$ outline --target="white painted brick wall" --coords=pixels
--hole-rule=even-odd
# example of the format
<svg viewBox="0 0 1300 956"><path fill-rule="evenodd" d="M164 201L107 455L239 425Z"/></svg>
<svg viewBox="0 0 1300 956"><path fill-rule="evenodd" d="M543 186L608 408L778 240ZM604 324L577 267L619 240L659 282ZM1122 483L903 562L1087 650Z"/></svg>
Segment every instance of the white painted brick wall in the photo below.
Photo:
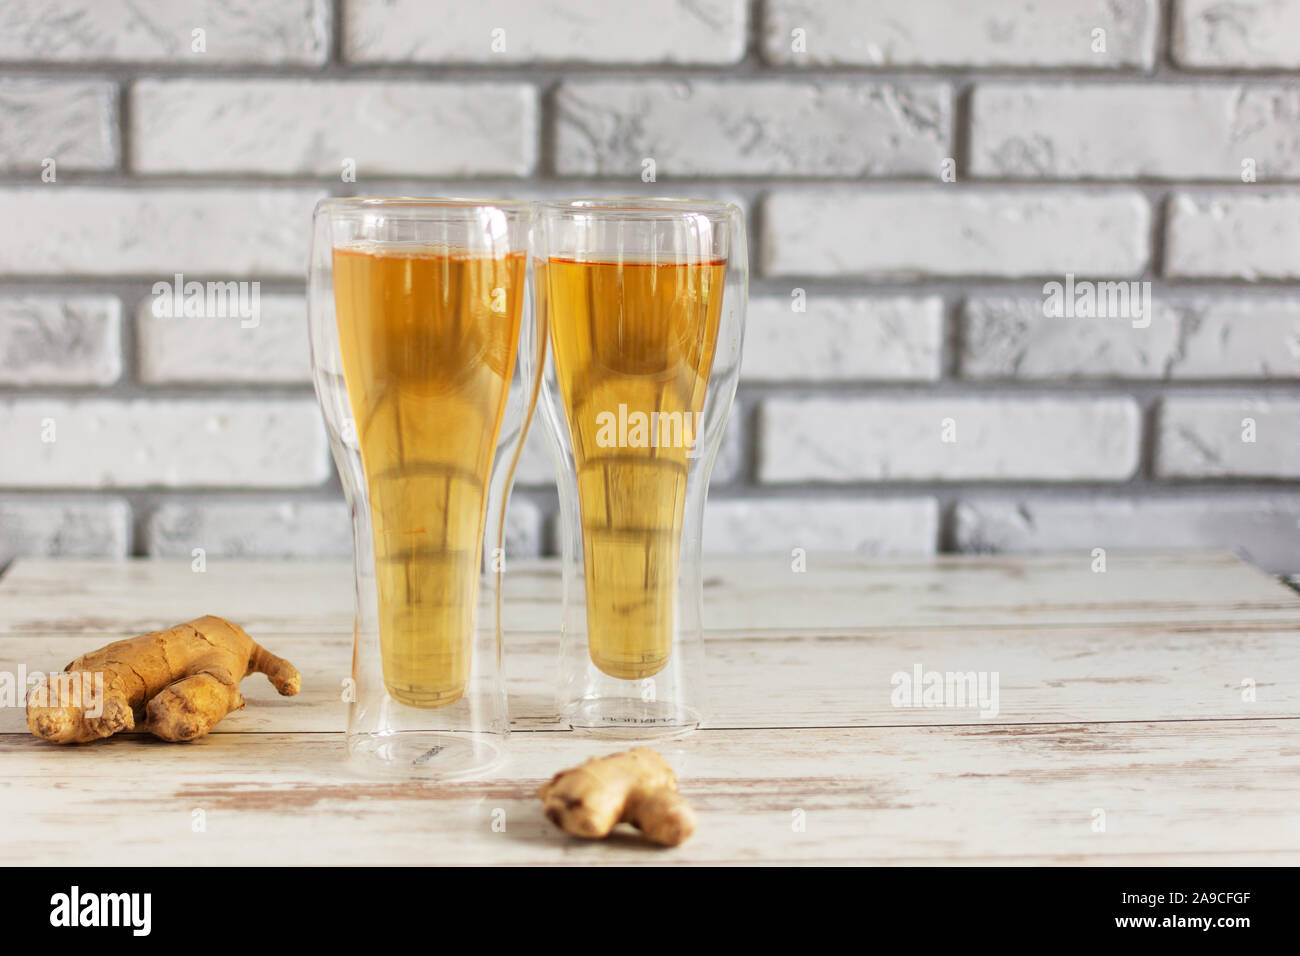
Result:
<svg viewBox="0 0 1300 956"><path fill-rule="evenodd" d="M1300 175L1300 86L1222 84L1160 85L1130 83L1041 85L1021 83L980 84L972 95L972 174L990 178L1132 179L1147 178L1241 181L1243 169L1252 169L1257 179L1293 179Z"/></svg>
<svg viewBox="0 0 1300 956"><path fill-rule="evenodd" d="M1172 55L1179 65L1191 69L1300 69L1300 10L1292 0L1233 0L1229 4L1219 0L1174 0Z"/></svg>
<svg viewBox="0 0 1300 956"><path fill-rule="evenodd" d="M352 557L352 528L347 506L343 501L241 500L170 501L150 513L144 530L146 554L157 557L190 558L195 549L202 549L206 558L233 559L242 557L327 559ZM513 502L507 514L506 549L507 557L524 558L536 556L540 550L541 514L534 502L523 499Z"/></svg>
<svg viewBox="0 0 1300 956"><path fill-rule="evenodd" d="M36 177L49 159L53 160L56 176L58 170L100 170L113 168L118 160L116 88L110 83L33 79L0 79L0 171L29 171Z"/></svg>
<svg viewBox="0 0 1300 956"><path fill-rule="evenodd" d="M412 0L0 0L0 546L0 564L20 553L187 555L196 536L213 556L346 554L348 529L310 384L302 283L313 203L325 194L496 195L519 199L590 195L691 195L739 202L748 216L753 277L740 392L714 473L705 546L730 553L851 550L881 555L951 550L1082 548L1095 535L1107 546L1234 546L1273 571L1300 571L1294 541L1300 466L1300 4L1286 0L666 0L652 4L594 4L581 0L481 0L453 5ZM511 552L526 556L556 546L554 468L538 423L526 448L510 518ZM1151 322L1042 316L1042 284L1077 279L1151 281ZM153 284L183 279L260 281L261 320L158 318L149 312ZM44 417L56 419L57 444L38 442ZM1241 443L1241 418L1256 418L1257 442ZM939 440L947 417L956 420L957 443ZM654 159L657 182L642 182L643 160Z"/></svg>
<svg viewBox="0 0 1300 956"><path fill-rule="evenodd" d="M803 549L806 556L821 552L851 552L876 556L934 553L938 531L938 501L927 497L854 500L822 498L814 502L799 497L711 501L704 517L704 546L709 552L743 554L780 553L791 555L794 549Z"/></svg>
<svg viewBox="0 0 1300 956"><path fill-rule="evenodd" d="M224 486L289 487L318 485L328 477L326 440L318 411L311 399L217 400L76 400L31 398L0 402L0 446L7 450L0 462L0 486L34 488L190 487Z"/></svg>
<svg viewBox="0 0 1300 956"><path fill-rule="evenodd" d="M1264 567L1293 567L1300 552L1300 496L1219 495L1201 495L1179 499L1089 498L1081 500L1036 499L1012 501L974 499L961 501L954 510L956 544L961 550L980 552L1022 552L1081 551L1080 562L1091 562L1091 549L1196 548L1230 548Z"/></svg>
<svg viewBox="0 0 1300 956"><path fill-rule="evenodd" d="M620 64L667 63L725 64L737 61L745 54L746 0L661 0L655 3L592 4L589 0L475 0L471 3L433 5L421 0L354 0L345 6L344 55L351 62L514 64L557 62Z"/></svg>
<svg viewBox="0 0 1300 956"><path fill-rule="evenodd" d="M1149 206L1141 195L1130 191L1092 192L1053 189L963 191L951 185L856 191L778 191L770 194L763 208L761 243L763 272L770 275L819 276L876 275L997 276L1014 277L1065 273L1121 276L1140 275L1148 259Z"/></svg>
<svg viewBox="0 0 1300 956"><path fill-rule="evenodd" d="M245 275L301 277L308 255L311 210L322 193L312 189L222 187L137 189L52 185L0 189L5 228L0 231L0 274L58 276L67 274L96 276L137 275L170 282L175 271L192 273L186 280Z"/></svg>
<svg viewBox="0 0 1300 956"><path fill-rule="evenodd" d="M1300 192L1251 192L1205 195L1177 194L1170 200L1167 229L1166 274L1181 278L1300 279Z"/></svg>
<svg viewBox="0 0 1300 956"><path fill-rule="evenodd" d="M131 535L131 509L125 500L107 497L96 500L55 500L36 497L29 499L0 499L0 564L6 564L15 558L23 556L122 558L129 554Z"/></svg>
<svg viewBox="0 0 1300 956"><path fill-rule="evenodd" d="M121 309L119 299L103 295L60 296L48 295L0 295L0 386L89 385L109 385L118 380L122 369L120 337Z"/></svg>
<svg viewBox="0 0 1300 956"><path fill-rule="evenodd" d="M745 382L831 382L933 380L939 378L944 331L943 302L940 297L853 297L807 294L803 295L804 312L793 311L797 298L764 296L750 299L741 376Z"/></svg>
<svg viewBox="0 0 1300 956"><path fill-rule="evenodd" d="M1139 411L1132 399L985 398L917 399L771 399L762 405L758 478L764 483L993 480L1074 481L1082 480L1121 481L1129 478L1137 467ZM943 441L948 421L953 423L954 441Z"/></svg>
<svg viewBox="0 0 1300 956"><path fill-rule="evenodd" d="M1191 296L1153 289L1149 326L1145 317L1063 318L1044 316L1044 298L981 296L968 299L963 308L959 371L965 378L1040 381L1103 379L1300 379L1300 299L1256 296L1213 297Z"/></svg>
<svg viewBox="0 0 1300 956"><path fill-rule="evenodd" d="M141 381L150 384L188 383L225 384L285 383L307 384L312 382L306 300L300 295L261 294L259 314L248 321L238 316L161 317L154 314L154 298L143 299L136 313L136 330L138 373Z"/></svg>
<svg viewBox="0 0 1300 956"><path fill-rule="evenodd" d="M884 85L870 82L689 82L658 83L602 81L567 83L557 92L556 161L560 174L641 177L645 159L654 159L656 175L664 178L707 175L913 175L938 179L941 160L951 155L951 89L943 84Z"/></svg>
<svg viewBox="0 0 1300 956"><path fill-rule="evenodd" d="M434 83L411 81L228 80L142 80L132 87L133 168L142 173L261 173L278 175L310 173L340 177L348 161L359 183L374 175L526 175L534 166L537 135L536 94L530 85L514 83Z"/></svg>
<svg viewBox="0 0 1300 956"><path fill-rule="evenodd" d="M1300 478L1300 399L1250 399L1207 397L1177 397L1164 400L1160 409L1156 465L1156 474L1168 478L1250 477L1255 478Z"/></svg>
<svg viewBox="0 0 1300 956"><path fill-rule="evenodd" d="M0 5L0 61L77 62L96 61L165 63L199 67L229 64L321 64L326 58L331 20L330 0L275 0L272 4L255 0L171 0L142 3L137 0L10 0ZM195 29L204 30L204 52L195 52Z"/></svg>
<svg viewBox="0 0 1300 956"><path fill-rule="evenodd" d="M144 531L146 552L153 557L189 558L200 548L206 558L262 557L267 558L307 557L319 559L351 557L352 551L352 533L348 508L343 501L238 501L204 500L166 503L149 514Z"/></svg>
<svg viewBox="0 0 1300 956"><path fill-rule="evenodd" d="M1155 0L1053 0L1049 3L1028 0L981 0L977 4L945 0L816 0L771 0L766 6L764 53L771 62L799 66L834 64L904 67L1024 67L1105 69L1147 67L1154 61L1156 23ZM794 30L804 30L806 53L794 50ZM1104 51L1095 51L1093 30L1105 31Z"/></svg>

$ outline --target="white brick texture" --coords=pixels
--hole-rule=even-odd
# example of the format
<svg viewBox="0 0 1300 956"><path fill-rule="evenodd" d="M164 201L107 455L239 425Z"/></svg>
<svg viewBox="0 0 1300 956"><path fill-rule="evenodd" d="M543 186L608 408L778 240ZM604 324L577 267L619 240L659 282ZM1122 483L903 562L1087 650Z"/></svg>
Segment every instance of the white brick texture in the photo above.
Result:
<svg viewBox="0 0 1300 956"><path fill-rule="evenodd" d="M983 0L975 4L939 0L767 0L763 49L770 62L793 66L836 65L899 67L979 67L1112 69L1150 67L1154 57L1157 18L1155 0ZM1094 31L1104 31L1104 47L1099 50ZM796 30L803 31L803 51L798 50Z"/></svg>
<svg viewBox="0 0 1300 956"><path fill-rule="evenodd" d="M1167 227L1166 275L1187 278L1300 279L1300 193L1280 192L1261 194L1252 192L1210 196L1176 195L1170 200Z"/></svg>
<svg viewBox="0 0 1300 956"><path fill-rule="evenodd" d="M868 82L717 82L703 81L660 83L599 81L566 84L557 92L556 164L560 174L642 177L644 161L653 159L656 177L724 175L815 175L820 176L911 175L938 179L942 159L951 155L951 92L945 84L884 85Z"/></svg>
<svg viewBox="0 0 1300 956"><path fill-rule="evenodd" d="M148 554L157 557L187 558L200 548L208 558L352 558L352 528L348 508L343 501L321 501L211 500L196 501L175 501L163 504L149 515L145 528L145 546ZM540 512L534 503L522 498L515 498L507 514L506 547L508 556L519 558L537 556L540 546Z"/></svg>
<svg viewBox="0 0 1300 956"><path fill-rule="evenodd" d="M515 83L433 83L408 81L235 80L140 80L132 90L133 167L141 173L260 173L282 175L301 173L342 176L347 162L359 183L371 175L525 175L535 164L537 135L536 94L531 86Z"/></svg>
<svg viewBox="0 0 1300 956"><path fill-rule="evenodd" d="M817 276L1035 276L1072 272L1082 275L1130 276L1140 274L1148 259L1149 206L1142 196L1131 191L1089 192L1050 189L964 191L952 185L864 191L778 191L771 194L764 205L761 242L763 271L770 275Z"/></svg>
<svg viewBox="0 0 1300 956"><path fill-rule="evenodd" d="M475 0L471 3L430 4L421 0L349 0L344 9L344 57L353 62L508 64L555 62L622 64L663 63L727 64L740 60L745 50L746 0L664 0L651 4L593 4L587 0Z"/></svg>
<svg viewBox="0 0 1300 956"><path fill-rule="evenodd" d="M994 480L1061 481L1123 481L1132 475L1138 463L1139 409L1131 399L983 398L957 397L914 399L771 399L762 404L758 478L764 483Z"/></svg>
<svg viewBox="0 0 1300 956"><path fill-rule="evenodd" d="M1240 181L1247 170L1259 180L1296 178L1300 173L1300 88L1271 85L1147 85L1141 84L1041 85L1021 83L981 84L972 96L971 172L977 177L1122 179L1143 178Z"/></svg>
<svg viewBox="0 0 1300 956"><path fill-rule="evenodd" d="M19 386L65 385L69 386L108 385L118 380L122 368L120 339L121 309L119 301L111 296L0 295L0 385Z"/></svg>
<svg viewBox="0 0 1300 956"><path fill-rule="evenodd" d="M712 552L897 554L1100 547L1232 547L1271 570L1300 572L1300 235L1300 0L665 0L640 4L575 0L0 0L0 563L23 553L185 556L200 545L214 558L347 556L350 530L312 388L304 282L315 202L324 195L468 196L539 199L581 196L689 196L734 201L745 208L751 276L739 392L713 473L704 544ZM529 556L557 548L555 468L539 420L522 454L509 521L511 555ZM153 313L156 284L259 282L256 316L164 317ZM1143 307L1094 318L1044 316L1045 283L1135 283Z"/></svg>
<svg viewBox="0 0 1300 956"><path fill-rule="evenodd" d="M348 508L342 501L320 501L284 502L207 500L200 502L172 502L164 504L149 515L145 527L145 546L148 554L155 557L189 558L195 549L202 549L206 557L223 558L255 557L260 558L308 557L317 559L350 557L352 553L351 523Z"/></svg>
<svg viewBox="0 0 1300 956"><path fill-rule="evenodd" d="M764 296L750 300L742 366L742 382L824 382L933 380L939 378L943 336L943 303L940 297L855 297L807 294L801 298ZM801 301L806 311L795 311L795 305Z"/></svg>
<svg viewBox="0 0 1300 956"><path fill-rule="evenodd" d="M1050 381L1064 379L1300 379L1300 303L1293 298L1268 296L1202 297L1153 289L1150 319L1131 317L1077 318L1046 317L1043 311L1044 299L995 296L974 297L963 303L959 374L966 378Z"/></svg>
<svg viewBox="0 0 1300 956"><path fill-rule="evenodd" d="M1165 399L1160 409L1155 473L1164 478L1300 478L1300 399L1245 399L1210 397L1179 397Z"/></svg>
<svg viewBox="0 0 1300 956"><path fill-rule="evenodd" d="M1251 70L1256 69L1300 69L1300 8L1291 0L1236 0L1226 3L1221 0L1174 0L1172 55L1180 66L1191 69Z"/></svg>
<svg viewBox="0 0 1300 956"><path fill-rule="evenodd" d="M0 499L0 568L16 557L31 556L100 558L122 558L129 553L131 534L131 513L127 502L114 498L103 498L93 501L79 500L63 501L38 497L30 499Z"/></svg>
<svg viewBox="0 0 1300 956"><path fill-rule="evenodd" d="M972 499L960 502L954 510L956 547L962 551L989 552L1042 552L1079 550L1081 562L1090 562L1092 548L1119 549L1167 548L1231 549L1266 569L1281 572L1296 567L1300 546L1300 496L1200 495L1188 498L1135 498L1045 499L1013 501Z"/></svg>
<svg viewBox="0 0 1300 956"><path fill-rule="evenodd" d="M306 302L302 296L261 294L259 314L249 321L237 317L160 317L154 314L154 298L142 300L135 316L139 379L147 384L192 383L230 384L281 383L311 383L311 368Z"/></svg>
<svg viewBox="0 0 1300 956"><path fill-rule="evenodd" d="M0 234L0 273L11 275L139 275L169 282L175 272L188 272L187 280L241 275L302 277L307 259L312 208L321 194L314 190L221 187L137 189L49 185L41 187L0 188L0 206L7 224Z"/></svg>
<svg viewBox="0 0 1300 956"><path fill-rule="evenodd" d="M859 500L823 499L813 502L795 497L711 501L705 513L703 544L706 553L727 554L791 553L798 547L808 554L816 552L851 552L875 556L934 553L938 531L938 507L935 499L926 497Z"/></svg>
<svg viewBox="0 0 1300 956"><path fill-rule="evenodd" d="M0 446L7 450L0 462L0 486L42 488L183 487L288 487L318 485L329 476L324 428L313 399L217 400L66 400L33 398L0 402Z"/></svg>
<svg viewBox="0 0 1300 956"><path fill-rule="evenodd" d="M0 61L43 61L71 63L81 61L138 62L178 64L195 67L226 64L322 64L327 57L331 17L329 0L277 0L273 4L251 0L176 0L142 3L132 0L11 0L0 5Z"/></svg>
<svg viewBox="0 0 1300 956"><path fill-rule="evenodd" d="M29 79L2 79L0 83L0 170L30 173L34 182L49 168L46 164L51 160L56 181L59 170L102 170L114 168L118 160L116 89L111 83Z"/></svg>

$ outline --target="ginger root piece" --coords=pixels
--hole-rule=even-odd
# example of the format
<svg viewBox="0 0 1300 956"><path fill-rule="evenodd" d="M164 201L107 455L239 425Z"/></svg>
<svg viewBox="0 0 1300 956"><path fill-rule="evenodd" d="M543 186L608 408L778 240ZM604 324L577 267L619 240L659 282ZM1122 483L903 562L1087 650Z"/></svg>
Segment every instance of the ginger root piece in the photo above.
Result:
<svg viewBox="0 0 1300 956"><path fill-rule="evenodd" d="M654 750L638 747L622 753L591 759L577 767L560 772L538 790L547 818L571 835L591 839L605 838L619 822L627 822L640 829L650 841L667 846L678 846L694 832L696 823L695 813L677 791L677 779L667 761Z"/></svg>
<svg viewBox="0 0 1300 956"><path fill-rule="evenodd" d="M50 675L33 687L27 698L27 723L33 735L57 743L80 743L107 737L120 731L133 729L141 718L149 732L166 741L189 741L205 735L222 717L245 706L238 682L254 671L265 674L281 695L293 696L300 690L301 675L290 663L264 650L241 627L216 616L205 616L174 627L115 642L71 662L62 674Z"/></svg>

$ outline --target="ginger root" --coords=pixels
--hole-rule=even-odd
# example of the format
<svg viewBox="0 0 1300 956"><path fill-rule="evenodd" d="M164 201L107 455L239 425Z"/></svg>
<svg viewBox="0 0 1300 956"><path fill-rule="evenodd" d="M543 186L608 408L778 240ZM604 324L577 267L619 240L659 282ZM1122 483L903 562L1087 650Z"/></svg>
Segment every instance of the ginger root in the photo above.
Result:
<svg viewBox="0 0 1300 956"><path fill-rule="evenodd" d="M265 674L281 695L293 696L300 690L301 675L290 663L264 650L241 627L216 616L205 616L184 624L115 642L71 662L61 674L50 675L33 687L27 698L27 724L33 735L57 743L83 743L132 729L143 718L145 730L166 741L188 741L203 736L224 716L245 706L238 682L254 671Z"/></svg>
<svg viewBox="0 0 1300 956"><path fill-rule="evenodd" d="M605 838L619 822L626 822L641 830L649 841L666 846L678 846L694 832L696 823L695 813L677 791L677 779L667 761L654 750L638 747L625 752L589 760L580 766L560 772L538 790L546 817L562 829L575 836L591 839Z"/></svg>

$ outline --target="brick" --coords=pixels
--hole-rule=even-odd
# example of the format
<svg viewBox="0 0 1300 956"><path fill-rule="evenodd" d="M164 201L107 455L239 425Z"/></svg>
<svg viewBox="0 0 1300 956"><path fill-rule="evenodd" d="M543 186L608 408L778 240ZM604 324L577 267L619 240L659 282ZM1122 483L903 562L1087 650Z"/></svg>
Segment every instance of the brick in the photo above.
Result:
<svg viewBox="0 0 1300 956"><path fill-rule="evenodd" d="M310 384L311 366L306 302L302 296L261 294L257 318L243 321L240 317L160 317L153 314L153 298L142 300L135 316L139 379L147 384L190 383L238 384L277 383Z"/></svg>
<svg viewBox="0 0 1300 956"><path fill-rule="evenodd" d="M1154 61L1158 17L1154 0L1054 0L1049 4L1023 0L985 0L967 5L946 0L817 0L768 0L765 8L763 50L769 62L795 66L838 65L894 67L973 67L1118 69L1150 68ZM793 30L804 29L806 52L795 52ZM1105 30L1105 52L1094 52L1094 32Z"/></svg>
<svg viewBox="0 0 1300 956"><path fill-rule="evenodd" d="M524 496L512 494L506 513L506 559L532 558L541 555L543 551L543 519L541 510L535 502ZM495 525L490 521L486 533L485 547L489 549L495 547Z"/></svg>
<svg viewBox="0 0 1300 956"><path fill-rule="evenodd" d="M194 549L202 549L208 558L284 558L295 557L326 558L350 558L352 554L352 536L349 510L343 501L204 501L164 502L148 516L145 529L145 546L148 554L155 557L189 558Z"/></svg>
<svg viewBox="0 0 1300 956"><path fill-rule="evenodd" d="M7 228L0 233L0 273L8 275L138 275L171 281L174 272L189 272L187 279L250 275L301 278L309 252L311 210L321 193L315 190L204 187L145 189L98 188L49 185L41 187L0 189L0 208L4 208Z"/></svg>
<svg viewBox="0 0 1300 956"><path fill-rule="evenodd" d="M1290 298L1272 296L1187 297L1155 289L1149 327L1135 327L1132 318L1059 318L1043 316L1043 299L981 295L963 304L959 362L961 376L972 379L1033 380L1088 379L1287 379L1300 377L1300 304Z"/></svg>
<svg viewBox="0 0 1300 956"><path fill-rule="evenodd" d="M543 413L539 405L537 415L531 425L515 477L515 486L527 486L552 489L555 485L555 467L553 463L545 424L541 417Z"/></svg>
<svg viewBox="0 0 1300 956"><path fill-rule="evenodd" d="M200 547L208 558L352 558L353 541L349 509L343 501L207 501L197 502L165 502L150 515L145 530L147 552L154 557L190 557L195 549ZM507 514L506 543L508 557L536 557L540 552L541 517L537 505L525 499L512 498ZM495 547L493 526L486 531L485 547Z"/></svg>
<svg viewBox="0 0 1300 956"><path fill-rule="evenodd" d="M120 324L121 310L119 301L111 296L2 295L0 299L0 384L16 386L54 385L108 385L118 380L121 372Z"/></svg>
<svg viewBox="0 0 1300 956"><path fill-rule="evenodd" d="M75 488L141 487L286 487L318 484L328 478L327 444L316 403L313 399L221 400L67 400L31 398L0 402L0 445L10 451L0 459L0 486Z"/></svg>
<svg viewBox="0 0 1300 956"><path fill-rule="evenodd" d="M666 3L593 5L585 0L476 0L471 4L429 6L421 0L348 0L344 17L344 57L351 62L509 64L556 62L623 64L666 63L721 64L738 62L744 55L746 40L746 0L672 0Z"/></svg>
<svg viewBox="0 0 1300 956"><path fill-rule="evenodd" d="M1198 278L1300 279L1300 193L1276 192L1267 194L1198 196L1178 193L1168 204L1165 275Z"/></svg>
<svg viewBox="0 0 1300 956"><path fill-rule="evenodd" d="M1300 89L1279 86L1106 84L1053 86L1020 83L981 84L972 95L971 171L974 176L996 178L1118 179L1149 178L1241 181L1245 161L1251 161L1258 180L1295 178L1300 172ZM1133 135L1138 130L1158 130L1158 135Z"/></svg>
<svg viewBox="0 0 1300 956"><path fill-rule="evenodd" d="M0 567L19 557L121 558L129 554L131 534L131 511L127 502L114 498L102 498L94 501L60 500L39 497L32 498L0 500Z"/></svg>
<svg viewBox="0 0 1300 956"><path fill-rule="evenodd" d="M710 478L710 486L714 487L744 479L744 469L746 445L745 439L748 431L744 409L737 404L732 409L727 425L723 433L720 446Z"/></svg>
<svg viewBox="0 0 1300 956"><path fill-rule="evenodd" d="M39 3L10 2L0 5L0 61L43 61L73 63L81 61L162 63L201 66L220 64L323 64L328 56L331 25L331 0L286 0L271 4L249 0L170 0L166 3L141 4L132 0L43 0ZM195 29L203 29L205 52L195 52Z"/></svg>
<svg viewBox="0 0 1300 956"><path fill-rule="evenodd" d="M1300 567L1300 497L1229 494L1185 498L1021 500L965 500L954 509L954 541L959 551L999 553L1082 551L1081 561L1090 559L1091 549L1230 549L1269 571L1282 572Z"/></svg>
<svg viewBox="0 0 1300 956"><path fill-rule="evenodd" d="M145 537L146 552L153 557L188 558L200 547L208 558L351 558L353 545L350 512L342 500L206 500L198 501L167 501L154 510L146 522ZM536 505L525 499L513 498L507 513L507 556L532 558L539 553L541 519ZM496 532L488 528L489 542Z"/></svg>
<svg viewBox="0 0 1300 956"><path fill-rule="evenodd" d="M711 499L704 513L704 551L721 554L790 553L798 547L807 552L851 552L870 555L933 554L938 536L938 507L935 499L928 497L852 500L793 498Z"/></svg>
<svg viewBox="0 0 1300 956"><path fill-rule="evenodd" d="M942 187L894 187L888 190L775 191L767 197L761 222L761 261L764 274L800 276L1047 276L1073 272L1080 275L1135 276L1144 270L1148 257L1149 208L1144 198L1131 190L1089 192L1051 189L997 190Z"/></svg>
<svg viewBox="0 0 1300 956"><path fill-rule="evenodd" d="M46 160L54 160L53 172L57 178L58 170L105 170L114 168L118 161L116 88L112 83L32 79L0 79L0 171L30 171L35 181L44 172Z"/></svg>
<svg viewBox="0 0 1300 956"><path fill-rule="evenodd" d="M1123 481L1137 468L1140 415L1136 403L1126 398L1071 399L954 397L917 399L770 399L762 404L758 477L763 483L940 480ZM943 442L945 419L954 421L956 441Z"/></svg>
<svg viewBox="0 0 1300 956"><path fill-rule="evenodd" d="M813 382L934 380L940 376L944 319L941 297L853 297L812 294L806 296L806 312L793 312L791 297L765 296L750 300L746 324L741 382Z"/></svg>
<svg viewBox="0 0 1300 956"><path fill-rule="evenodd" d="M657 176L766 175L856 176L915 175L938 178L943 158L952 156L951 88L934 82L897 85L829 80L816 83L781 81L725 82L699 80L687 82L603 81L565 83L557 92L556 167L561 175L622 175L640 178L644 159L654 158Z"/></svg>
<svg viewBox="0 0 1300 956"><path fill-rule="evenodd" d="M1160 406L1155 473L1164 478L1300 478L1300 399L1251 399L1191 396L1165 399ZM1251 436L1248 419L1253 421L1253 441L1246 440Z"/></svg>
<svg viewBox="0 0 1300 956"><path fill-rule="evenodd" d="M238 80L213 79L185 80L152 79L137 82L131 94L133 168L142 173L219 173L310 174L341 176L344 160L353 160L359 182L372 175L526 175L535 164L537 135L536 92L530 85L514 83L433 83L410 81Z"/></svg>
<svg viewBox="0 0 1300 956"><path fill-rule="evenodd" d="M1219 0L1174 0L1171 54L1180 66L1191 69L1224 69L1239 70L1300 68L1300 8L1287 0L1234 0L1230 4Z"/></svg>

